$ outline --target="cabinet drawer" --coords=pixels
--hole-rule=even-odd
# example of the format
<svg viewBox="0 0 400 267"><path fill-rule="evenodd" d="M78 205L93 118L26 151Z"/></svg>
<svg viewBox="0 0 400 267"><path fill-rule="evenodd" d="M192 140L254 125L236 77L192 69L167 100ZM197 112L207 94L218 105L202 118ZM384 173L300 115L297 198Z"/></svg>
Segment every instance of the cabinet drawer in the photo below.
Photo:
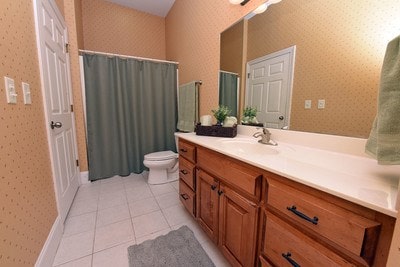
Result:
<svg viewBox="0 0 400 267"><path fill-rule="evenodd" d="M183 180L179 180L179 193L180 199L183 204L188 211L189 211L192 216L195 216L195 206L196 208L195 202L196 196L195 198L195 193L187 186Z"/></svg>
<svg viewBox="0 0 400 267"><path fill-rule="evenodd" d="M266 211L266 223L262 250L262 254L265 256L276 266L284 267L303 266L355 266L335 253L302 233L270 213Z"/></svg>
<svg viewBox="0 0 400 267"><path fill-rule="evenodd" d="M191 162L194 163L196 162L196 147L192 144L186 142L180 139L178 144L179 149L178 153L185 158Z"/></svg>
<svg viewBox="0 0 400 267"><path fill-rule="evenodd" d="M232 185L248 194L252 196L259 197L260 191L258 186L261 182L262 173L256 170L256 168L243 163L238 162L233 159L218 153L209 150L198 146L197 151L197 163L199 167L207 171L212 174L221 179L227 184Z"/></svg>
<svg viewBox="0 0 400 267"><path fill-rule="evenodd" d="M373 259L380 229L380 223L370 220L325 200L308 193L301 191L273 179L268 179L268 187L267 202L268 206L275 209L289 217L301 225L311 230L332 242L363 258L369 262Z"/></svg>
<svg viewBox="0 0 400 267"><path fill-rule="evenodd" d="M179 177L193 190L195 190L195 183L194 179L195 175L195 165L190 162L182 157L179 157Z"/></svg>

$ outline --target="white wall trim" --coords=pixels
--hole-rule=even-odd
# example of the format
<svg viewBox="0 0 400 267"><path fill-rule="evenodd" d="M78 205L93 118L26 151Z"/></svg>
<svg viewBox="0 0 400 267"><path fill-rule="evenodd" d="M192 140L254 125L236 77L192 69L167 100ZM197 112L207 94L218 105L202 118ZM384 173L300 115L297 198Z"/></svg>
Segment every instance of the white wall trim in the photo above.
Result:
<svg viewBox="0 0 400 267"><path fill-rule="evenodd" d="M63 232L63 228L64 226L59 215L57 217L51 229L47 239L35 264L35 267L44 267L53 266L53 262L60 242L62 237Z"/></svg>
<svg viewBox="0 0 400 267"><path fill-rule="evenodd" d="M80 183L81 185L85 184L89 184L90 182L88 176L88 171L82 171L84 172L80 172Z"/></svg>

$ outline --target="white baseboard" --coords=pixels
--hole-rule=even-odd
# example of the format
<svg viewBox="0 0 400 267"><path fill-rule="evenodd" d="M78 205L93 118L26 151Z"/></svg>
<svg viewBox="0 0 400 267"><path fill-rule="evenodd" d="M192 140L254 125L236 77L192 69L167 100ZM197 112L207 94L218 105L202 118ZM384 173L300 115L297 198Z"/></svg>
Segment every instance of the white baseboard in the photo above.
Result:
<svg viewBox="0 0 400 267"><path fill-rule="evenodd" d="M83 171L85 172L80 172L80 179L81 177L80 184L83 185L81 184L86 184L90 183L88 176L88 171Z"/></svg>
<svg viewBox="0 0 400 267"><path fill-rule="evenodd" d="M63 232L63 224L59 215L57 217L51 229L47 239L37 260L35 264L35 267L45 267L52 266L58 247L59 244L61 240Z"/></svg>

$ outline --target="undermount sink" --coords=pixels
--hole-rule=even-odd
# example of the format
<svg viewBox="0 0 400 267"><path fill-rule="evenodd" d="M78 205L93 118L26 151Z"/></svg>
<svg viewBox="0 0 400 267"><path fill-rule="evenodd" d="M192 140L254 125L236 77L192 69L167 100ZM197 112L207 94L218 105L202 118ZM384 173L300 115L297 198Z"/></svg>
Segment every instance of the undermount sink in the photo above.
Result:
<svg viewBox="0 0 400 267"><path fill-rule="evenodd" d="M251 155L257 154L258 155L264 155L268 154L271 155L278 154L279 152L271 146L258 143L257 139L252 140L252 139L239 138L236 138L232 139L223 139L219 140L224 149L231 151L235 153Z"/></svg>

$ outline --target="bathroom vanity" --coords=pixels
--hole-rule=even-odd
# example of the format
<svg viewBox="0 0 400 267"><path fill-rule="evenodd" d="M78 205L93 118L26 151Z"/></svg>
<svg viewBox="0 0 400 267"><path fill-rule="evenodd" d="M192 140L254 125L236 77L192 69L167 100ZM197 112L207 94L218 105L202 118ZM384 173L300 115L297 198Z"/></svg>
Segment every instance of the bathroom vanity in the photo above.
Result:
<svg viewBox="0 0 400 267"><path fill-rule="evenodd" d="M385 266L390 246L397 212L394 206L396 201L398 182L394 177L388 178L393 170L383 171L378 167L368 167L372 161L354 156L283 143L274 148L265 146L247 136L239 135L235 138L224 138L208 137L177 133L179 140L179 187L180 199L190 214L195 217L200 226L220 249L232 266ZM375 180L368 176L363 171L375 174L385 172ZM348 174L352 168L355 173Z"/></svg>

